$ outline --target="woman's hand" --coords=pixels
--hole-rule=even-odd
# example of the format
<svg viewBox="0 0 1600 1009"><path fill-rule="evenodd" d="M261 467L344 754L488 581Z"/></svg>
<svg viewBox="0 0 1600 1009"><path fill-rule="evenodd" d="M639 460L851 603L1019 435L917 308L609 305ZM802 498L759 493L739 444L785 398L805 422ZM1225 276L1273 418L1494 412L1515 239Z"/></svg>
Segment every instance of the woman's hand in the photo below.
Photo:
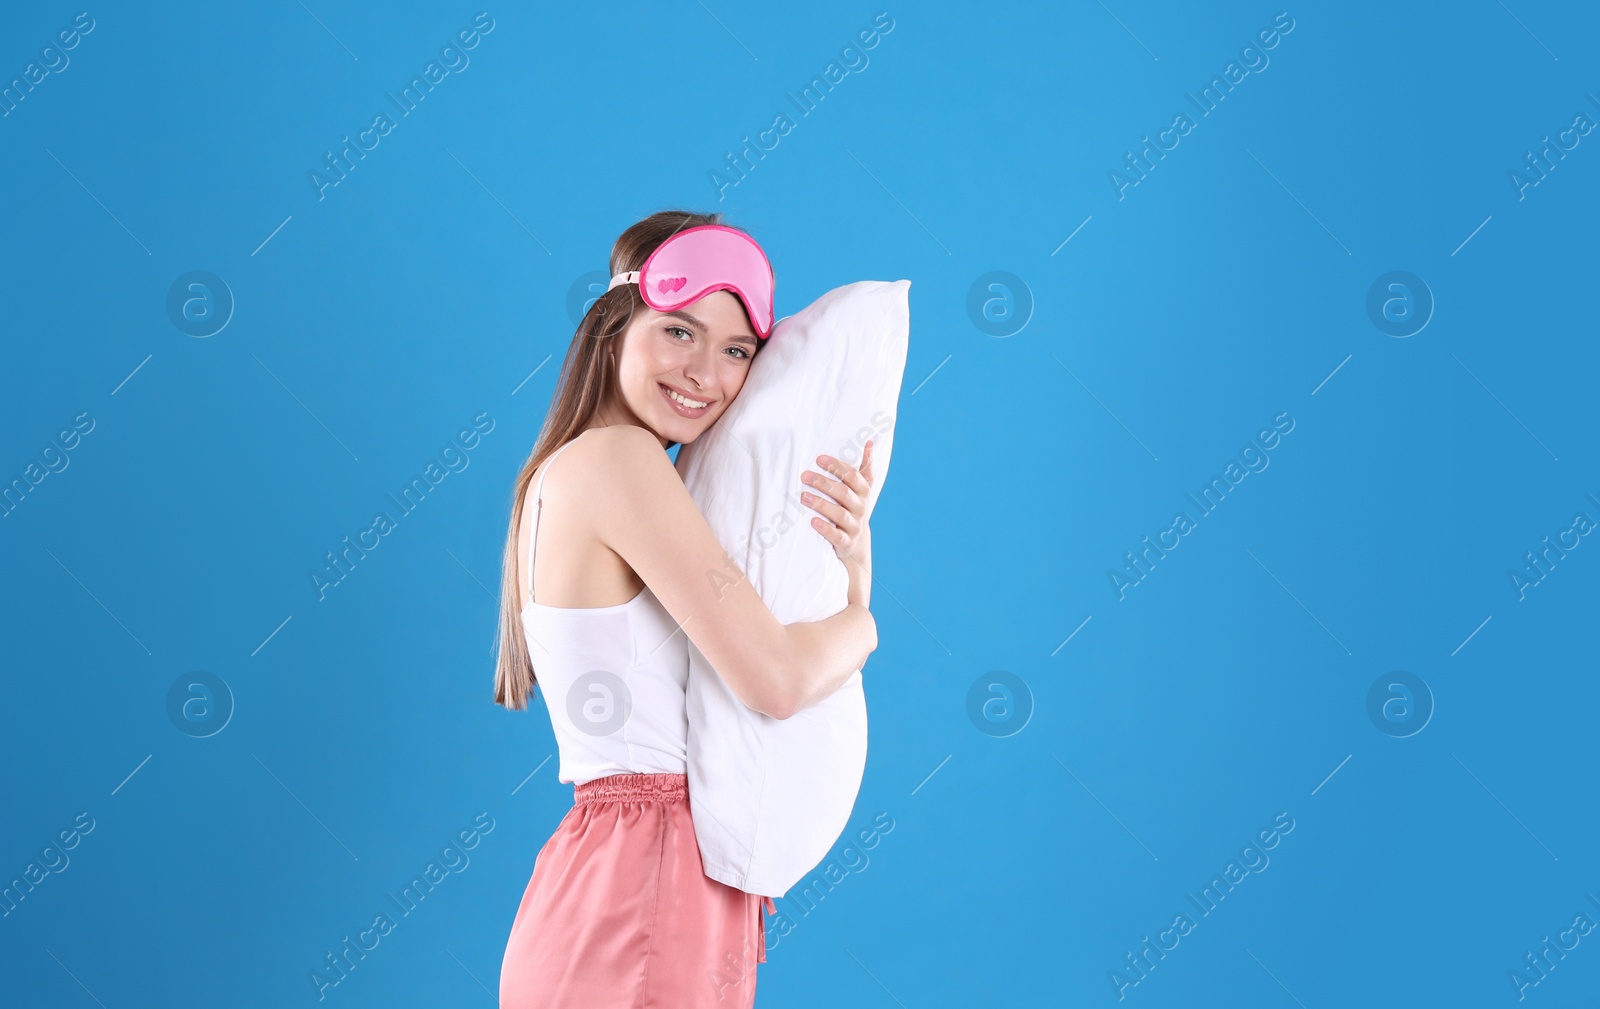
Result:
<svg viewBox="0 0 1600 1009"><path fill-rule="evenodd" d="M812 491L802 492L802 502L820 513L811 523L834 546L836 555L845 561L850 579L849 602L868 607L870 597L871 571L870 531L864 513L873 480L871 461L871 440L864 447L862 466L859 470L829 456L818 456L818 464L838 479L832 479L810 470L802 472L802 480L821 495Z"/></svg>

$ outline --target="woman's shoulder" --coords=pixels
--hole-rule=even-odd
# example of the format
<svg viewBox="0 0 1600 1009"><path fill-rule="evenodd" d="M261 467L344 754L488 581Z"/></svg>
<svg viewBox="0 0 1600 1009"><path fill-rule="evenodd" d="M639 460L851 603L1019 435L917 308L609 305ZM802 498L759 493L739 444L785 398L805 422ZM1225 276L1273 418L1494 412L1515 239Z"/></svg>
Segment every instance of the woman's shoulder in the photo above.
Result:
<svg viewBox="0 0 1600 1009"><path fill-rule="evenodd" d="M663 466L670 469L672 465L655 435L646 428L629 424L617 424L586 429L565 444L561 450L561 484L584 491L599 493L609 497L618 493L631 483L630 478ZM547 476L547 485L557 478Z"/></svg>
<svg viewBox="0 0 1600 1009"><path fill-rule="evenodd" d="M659 441L648 429L633 424L616 424L585 429L563 446L563 455L575 458L571 469L597 472L603 472L619 463L633 462L656 455L666 458Z"/></svg>
<svg viewBox="0 0 1600 1009"><path fill-rule="evenodd" d="M636 425L618 424L587 429L567 442L552 467L548 461L543 494L546 507L555 502L558 509L602 541L610 541L619 531L658 527L679 496L689 497L671 460L652 431Z"/></svg>
<svg viewBox="0 0 1600 1009"><path fill-rule="evenodd" d="M604 453L652 445L659 450L661 445L655 435L644 427L633 424L613 424L585 429L568 443L576 446L581 442L587 446L587 454Z"/></svg>

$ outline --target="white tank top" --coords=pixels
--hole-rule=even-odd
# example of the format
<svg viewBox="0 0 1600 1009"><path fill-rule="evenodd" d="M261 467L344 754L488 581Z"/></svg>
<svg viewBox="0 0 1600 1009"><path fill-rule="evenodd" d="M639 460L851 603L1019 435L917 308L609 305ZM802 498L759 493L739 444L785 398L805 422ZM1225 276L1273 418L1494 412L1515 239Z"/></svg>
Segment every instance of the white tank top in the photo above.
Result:
<svg viewBox="0 0 1600 1009"><path fill-rule="evenodd" d="M538 685L550 717L559 752L558 781L576 784L617 773L686 773L688 638L647 586L628 602L603 607L581 608L553 607L534 602L533 575L544 477L571 440L549 457L534 489L536 512L527 561L529 599L521 611L521 622Z"/></svg>

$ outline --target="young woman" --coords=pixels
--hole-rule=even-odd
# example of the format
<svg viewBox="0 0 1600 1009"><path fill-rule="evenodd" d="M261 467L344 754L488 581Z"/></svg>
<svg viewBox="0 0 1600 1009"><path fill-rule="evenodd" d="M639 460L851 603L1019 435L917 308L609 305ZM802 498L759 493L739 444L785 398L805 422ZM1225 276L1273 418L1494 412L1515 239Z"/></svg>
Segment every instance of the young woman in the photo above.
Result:
<svg viewBox="0 0 1600 1009"><path fill-rule="evenodd" d="M860 471L826 456L800 475L815 530L830 542L849 570L849 604L825 621L780 624L707 526L664 449L691 442L718 419L737 395L772 326L772 268L754 239L713 216L666 210L640 221L621 234L611 253L612 284L585 315L571 343L544 430L515 483L504 564L496 703L521 710L539 683L559 749L559 781L574 783L574 806L539 852L504 951L499 1002L506 1009L752 1005L756 963L765 961L763 908L772 901L705 877L687 800L685 696L689 638L750 708L783 719L829 695L861 667L878 643L870 599L870 533L861 517L872 480L869 442Z"/></svg>

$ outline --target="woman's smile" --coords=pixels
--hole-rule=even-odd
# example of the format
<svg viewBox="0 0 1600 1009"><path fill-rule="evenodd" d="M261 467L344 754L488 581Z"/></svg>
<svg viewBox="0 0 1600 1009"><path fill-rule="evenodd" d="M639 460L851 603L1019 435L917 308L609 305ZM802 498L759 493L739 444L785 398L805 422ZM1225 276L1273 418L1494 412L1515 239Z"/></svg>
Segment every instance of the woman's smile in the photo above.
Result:
<svg viewBox="0 0 1600 1009"><path fill-rule="evenodd" d="M696 398L675 387L657 382L658 388L662 397L678 415L693 419L704 416L710 407L715 401ZM698 407L689 406L688 403L701 403Z"/></svg>

